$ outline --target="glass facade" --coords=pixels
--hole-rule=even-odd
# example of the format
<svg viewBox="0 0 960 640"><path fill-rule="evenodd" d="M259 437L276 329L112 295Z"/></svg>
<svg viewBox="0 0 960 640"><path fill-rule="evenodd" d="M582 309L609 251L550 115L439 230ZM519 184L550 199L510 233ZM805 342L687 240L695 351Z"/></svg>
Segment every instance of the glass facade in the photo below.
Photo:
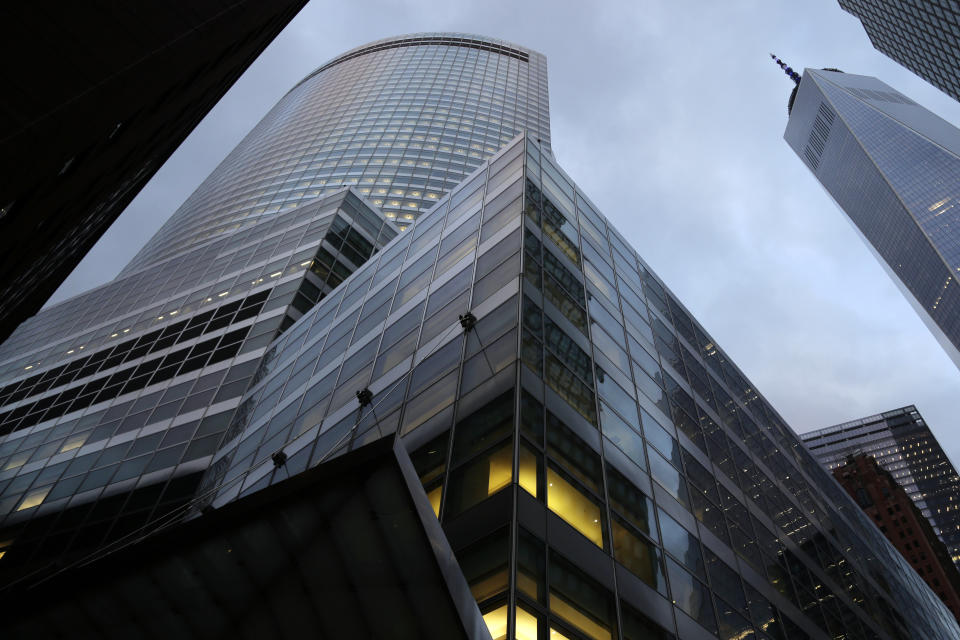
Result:
<svg viewBox="0 0 960 640"><path fill-rule="evenodd" d="M61 553L65 543L94 548L117 532L142 535L187 518L190 526L301 479L324 462L335 466L387 438L412 476L415 502L450 548L492 637L529 639L768 638L776 640L956 638L960 631L949 612L813 457L767 402L553 159L543 132L529 127L477 162L401 233L373 198L353 187L256 218L258 225L204 236L220 224L217 206L202 211L189 234L168 227L117 281L51 309L1 354L9 367L1 389L0 494L3 521L0 573L6 580ZM436 35L456 43L395 39L360 48L333 61L302 83L386 55L431 57L438 47L505 57L507 79L519 49L479 38ZM317 540L290 539L290 553L308 553ZM378 523L393 517L388 501L375 503ZM168 362L151 354L182 349L192 349ZM70 335L53 349L42 344L46 335ZM21 351L46 355L25 362Z"/></svg>
<svg viewBox="0 0 960 640"><path fill-rule="evenodd" d="M0 386L0 523L5 533L1 570L38 557L52 558L124 536L189 501L270 341L400 232L352 190L345 190L262 221L259 225L172 258L147 271L116 280L40 313L26 328L42 335L67 335L70 348L48 357L49 361Z"/></svg>
<svg viewBox="0 0 960 640"><path fill-rule="evenodd" d="M346 186L354 186L402 229L519 132L526 131L550 145L546 61L541 54L497 40L454 34L419 34L374 42L346 53L321 66L290 90L190 197L130 263L126 271L139 269L199 241L254 224L260 219Z"/></svg>
<svg viewBox="0 0 960 640"><path fill-rule="evenodd" d="M951 638L959 631L950 613L802 445L797 437L560 168L532 139L518 138L307 314L271 346L204 479L197 499L216 509L380 438L397 434L408 451L494 638Z"/></svg>
<svg viewBox="0 0 960 640"><path fill-rule="evenodd" d="M841 8L859 18L873 46L954 98L960 100L960 6L952 0L838 0Z"/></svg>
<svg viewBox="0 0 960 640"><path fill-rule="evenodd" d="M784 137L849 218L954 362L960 367L960 287L956 281L960 265L960 179L960 131L877 79L834 71L806 69L796 95Z"/></svg>
<svg viewBox="0 0 960 640"><path fill-rule="evenodd" d="M890 473L930 523L938 537L946 546L954 563L960 562L960 476L915 406L909 406L803 434L803 442L824 467L831 471L843 465L849 455L864 454L874 457L881 467Z"/></svg>

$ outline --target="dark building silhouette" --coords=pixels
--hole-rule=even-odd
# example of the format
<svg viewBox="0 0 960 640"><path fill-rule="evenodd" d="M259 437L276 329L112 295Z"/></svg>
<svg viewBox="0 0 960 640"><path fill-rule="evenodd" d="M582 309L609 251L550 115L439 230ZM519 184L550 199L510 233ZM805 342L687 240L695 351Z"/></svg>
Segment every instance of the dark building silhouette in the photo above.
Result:
<svg viewBox="0 0 960 640"><path fill-rule="evenodd" d="M953 1L903 0L839 0L841 8L859 18L870 40L874 47L930 83L956 99L960 100L960 6Z"/></svg>
<svg viewBox="0 0 960 640"><path fill-rule="evenodd" d="M956 618L960 621L960 576L944 545L937 537L929 523L894 477L871 456L862 454L848 456L842 465L833 469L832 474L916 571L947 606Z"/></svg>
<svg viewBox="0 0 960 640"><path fill-rule="evenodd" d="M0 341L39 309L137 193L250 64L304 5L306 0L202 0L187 2L105 0L93 3L4 3L0 11L3 90L0 94Z"/></svg>

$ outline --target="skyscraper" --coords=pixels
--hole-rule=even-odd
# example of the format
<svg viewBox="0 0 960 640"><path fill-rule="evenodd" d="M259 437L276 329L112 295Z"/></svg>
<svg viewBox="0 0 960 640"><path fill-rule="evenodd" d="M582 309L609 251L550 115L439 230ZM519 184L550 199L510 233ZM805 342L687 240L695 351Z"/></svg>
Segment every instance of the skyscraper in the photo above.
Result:
<svg viewBox="0 0 960 640"><path fill-rule="evenodd" d="M57 501L97 509L109 493L117 507L97 528L61 533L50 544L62 550L98 543L125 528L136 528L158 504L171 505L188 497L268 343L426 209L518 133L527 129L549 143L545 58L540 54L495 40L447 34L418 34L371 43L330 60L293 87L186 201L115 280L41 312L22 325L0 348L0 432L21 436L40 425L54 424L59 448L35 434L1 446L4 470L41 468L45 487L31 489L22 503L15 496L30 473L6 488L0 510L7 523L33 517L23 504ZM97 451L109 438L122 446L109 455L81 456L59 476L63 457L83 445ZM166 456L143 459L146 442L132 450L123 439L148 432ZM130 491L150 498L127 500Z"/></svg>
<svg viewBox="0 0 960 640"><path fill-rule="evenodd" d="M3 66L4 89L0 98L0 341L7 339L22 321L35 314L151 177L253 61L304 5L306 0L206 2L143 0L133 10L122 3L65 3L55 7L44 3L10 2L0 8L0 20L7 33L0 43L0 58L17 61Z"/></svg>
<svg viewBox="0 0 960 640"><path fill-rule="evenodd" d="M960 257L960 131L953 126L875 78L848 74L833 70L806 70L789 102L789 120L783 137L843 210L956 365L960 366L960 290L957 283Z"/></svg>
<svg viewBox="0 0 960 640"><path fill-rule="evenodd" d="M848 456L859 454L871 455L904 489L948 549L952 560L960 566L960 476L917 409L912 405L802 434L803 442L824 467L831 471L843 465Z"/></svg>
<svg viewBox="0 0 960 640"><path fill-rule="evenodd" d="M790 638L952 638L960 631L946 608L798 441L797 437L553 159L543 130L515 136L364 262L252 357L249 384L229 405L228 419L216 422L214 453L200 459L204 476L193 499L138 521L171 545L156 548L146 562L137 545L92 563L124 574L123 584L177 600L173 614L164 608L155 616L189 629L227 629L237 593L255 592L247 604L283 630L307 607L379 602L380 582L369 573L341 582L358 557L336 558L325 545L351 541L344 554L364 545L394 573L409 535L381 535L412 504L431 521L422 523L437 565L457 572L444 574L450 597L437 599L439 612L465 583L493 638ZM0 474L13 518L28 525L3 531L12 542L1 560L33 569L63 527L81 535L119 509L109 502L114 482L106 478L81 527L64 501L50 502L43 490L67 478L41 457ZM103 579L89 592L59 581L71 574L70 565L42 586L44 598L10 597L17 632L48 631L74 607L93 612L77 624L94 629L115 603L133 629L148 630L159 597L136 598ZM160 456L152 436L176 430L147 420L143 428L59 454L80 468L102 468L97 458L124 442L120 458ZM484 38L434 34L444 42L394 39L340 61L364 64L366 56L392 51L411 60L434 53L516 57L473 47ZM275 495L285 499L319 473L324 509L310 520L324 536L310 537L288 523L286 507L271 518ZM382 493L344 490L372 482L348 466L387 453L401 475L393 501L380 502ZM2 455L30 455L67 434L46 420L6 436ZM159 269L170 246L190 244L172 231L141 254L144 270ZM251 513L264 526L232 535L221 530ZM289 555L327 571L337 588L325 587ZM176 597L175 578L188 574L194 599ZM288 581L265 579L263 558L269 556ZM236 581L215 598L216 566ZM317 204L309 202L264 219L276 222ZM184 514L190 518L180 536L167 523ZM128 505L154 504L149 494L130 495ZM462 629L475 618L458 609ZM221 224L208 218L199 234ZM346 495L368 497L354 507ZM187 558L201 566L183 572ZM250 541L266 540L261 554Z"/></svg>
<svg viewBox="0 0 960 640"><path fill-rule="evenodd" d="M954 2L943 1L929 2L917 0L839 0L841 8L859 18L873 46L954 98L960 100L960 7Z"/></svg>

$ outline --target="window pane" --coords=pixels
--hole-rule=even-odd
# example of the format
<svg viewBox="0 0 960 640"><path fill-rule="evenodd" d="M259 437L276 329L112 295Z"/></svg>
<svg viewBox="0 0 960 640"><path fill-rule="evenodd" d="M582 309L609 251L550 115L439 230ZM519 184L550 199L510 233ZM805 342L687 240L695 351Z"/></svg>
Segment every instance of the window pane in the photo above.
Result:
<svg viewBox="0 0 960 640"><path fill-rule="evenodd" d="M512 441L470 463L452 472L450 476L445 518L455 516L509 485L512 480Z"/></svg>
<svg viewBox="0 0 960 640"><path fill-rule="evenodd" d="M543 603L545 599L545 552L543 543L531 534L520 528L518 539L517 572L517 589L536 601Z"/></svg>
<svg viewBox="0 0 960 640"><path fill-rule="evenodd" d="M506 640L507 633L508 606L505 605L482 615L493 640Z"/></svg>
<svg viewBox="0 0 960 640"><path fill-rule="evenodd" d="M663 548L697 575L701 579L706 580L706 574L703 559L698 540L676 521L662 510L659 510L660 525Z"/></svg>
<svg viewBox="0 0 960 640"><path fill-rule="evenodd" d="M550 564L550 608L552 612L590 638L597 640L612 640L615 633L615 617L609 592L590 578L564 560L557 553L552 553Z"/></svg>
<svg viewBox="0 0 960 640"><path fill-rule="evenodd" d="M655 480L675 497L680 502L686 506L688 503L687 492L686 485L682 476L677 470L653 449L648 449L648 456L651 472Z"/></svg>
<svg viewBox="0 0 960 640"><path fill-rule="evenodd" d="M674 603L712 633L716 633L717 629L709 590L699 581L675 562L668 558L667 566L671 590Z"/></svg>
<svg viewBox="0 0 960 640"><path fill-rule="evenodd" d="M515 636L516 640L538 640L539 636L539 622L537 617L520 607L516 608L516 631Z"/></svg>
<svg viewBox="0 0 960 640"><path fill-rule="evenodd" d="M607 473L608 489L611 507L624 516L629 523L656 541L658 537L653 512L653 502L621 474L608 466Z"/></svg>
<svg viewBox="0 0 960 640"><path fill-rule="evenodd" d="M459 551L455 554L475 600L479 603L508 590L508 574L509 542L506 530L502 530L483 540Z"/></svg>
<svg viewBox="0 0 960 640"><path fill-rule="evenodd" d="M518 479L520 487L528 492L534 497L539 497L539 479L541 471L541 463L540 456L531 449L525 445L521 444L519 451L518 470Z"/></svg>
<svg viewBox="0 0 960 640"><path fill-rule="evenodd" d="M552 468L548 466L547 473L547 502L549 508L598 546L603 547L603 528L601 508L598 504Z"/></svg>
<svg viewBox="0 0 960 640"><path fill-rule="evenodd" d="M616 413L612 412L606 404L600 402L600 420L603 434L628 456L633 462L642 468L646 467L645 457L643 445L640 435L625 423Z"/></svg>
<svg viewBox="0 0 960 640"><path fill-rule="evenodd" d="M548 410L547 415L547 452L551 458L563 465L566 471L572 475L595 493L602 494L601 477L601 466L600 455L591 448L571 430L563 424L559 418Z"/></svg>
<svg viewBox="0 0 960 640"><path fill-rule="evenodd" d="M661 564L660 552L652 543L646 540L623 521L615 517L612 522L612 532L615 557L619 562L649 585L663 594L667 594L665 581Z"/></svg>

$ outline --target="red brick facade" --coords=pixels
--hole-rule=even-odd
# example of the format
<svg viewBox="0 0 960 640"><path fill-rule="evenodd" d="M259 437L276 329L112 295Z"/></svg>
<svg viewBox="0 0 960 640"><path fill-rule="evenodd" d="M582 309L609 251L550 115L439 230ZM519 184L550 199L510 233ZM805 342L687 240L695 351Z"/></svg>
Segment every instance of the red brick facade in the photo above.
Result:
<svg viewBox="0 0 960 640"><path fill-rule="evenodd" d="M889 473L880 467L872 456L858 455L848 457L845 464L835 469L832 474L903 556L960 621L960 575L951 561L945 547L937 537L929 523Z"/></svg>

